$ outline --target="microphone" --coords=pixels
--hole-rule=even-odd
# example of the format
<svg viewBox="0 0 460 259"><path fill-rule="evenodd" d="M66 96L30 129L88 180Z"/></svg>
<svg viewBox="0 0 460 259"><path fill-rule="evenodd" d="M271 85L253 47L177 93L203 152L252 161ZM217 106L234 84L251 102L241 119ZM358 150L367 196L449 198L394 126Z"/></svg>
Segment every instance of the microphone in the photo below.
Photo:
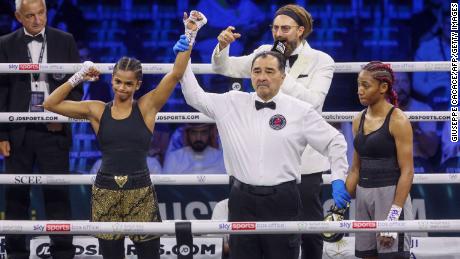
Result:
<svg viewBox="0 0 460 259"><path fill-rule="evenodd" d="M286 47L283 43L282 41L276 40L274 43L273 47L272 47L271 51L279 52L280 53L284 56L285 55Z"/></svg>

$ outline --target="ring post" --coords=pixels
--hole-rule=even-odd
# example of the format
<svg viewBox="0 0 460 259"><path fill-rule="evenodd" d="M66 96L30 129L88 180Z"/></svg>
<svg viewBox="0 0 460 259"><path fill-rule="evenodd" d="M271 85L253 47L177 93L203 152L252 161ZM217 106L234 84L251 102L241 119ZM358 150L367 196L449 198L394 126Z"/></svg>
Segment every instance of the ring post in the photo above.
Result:
<svg viewBox="0 0 460 259"><path fill-rule="evenodd" d="M191 222L187 221L185 222L177 222L175 223L175 227L177 246L177 251L178 259L193 259L193 238L191 228Z"/></svg>

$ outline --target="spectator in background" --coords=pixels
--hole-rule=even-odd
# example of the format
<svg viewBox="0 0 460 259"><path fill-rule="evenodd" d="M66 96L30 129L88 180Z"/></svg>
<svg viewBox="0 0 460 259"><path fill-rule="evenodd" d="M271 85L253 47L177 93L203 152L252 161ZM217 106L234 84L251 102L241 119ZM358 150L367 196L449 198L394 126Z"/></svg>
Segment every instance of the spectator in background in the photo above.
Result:
<svg viewBox="0 0 460 259"><path fill-rule="evenodd" d="M433 169L432 163L430 161L438 150L439 142L439 138L436 131L436 122L412 122L413 133L414 141L413 145L414 169L416 173L431 173ZM430 106L422 102L418 101L411 96L412 90L409 74L407 73L395 73L395 82L393 87L398 96L399 108L404 111L432 111Z"/></svg>
<svg viewBox="0 0 460 259"><path fill-rule="evenodd" d="M449 101L450 77L449 72L417 72L413 74L414 93L417 98L427 103L436 111L447 110L449 106ZM450 61L450 12L443 12L442 17L442 25L433 36L433 37L421 43L419 48L417 50L414 59L416 61Z"/></svg>
<svg viewBox="0 0 460 259"><path fill-rule="evenodd" d="M193 174L210 173L220 173L224 174L226 172L224 164L223 155L221 150L217 149L217 138L215 132L216 132L214 124L206 124L190 124L186 125L183 131L185 133L182 135L184 145L183 147L172 151L166 154L163 173L175 174L176 173L188 173Z"/></svg>

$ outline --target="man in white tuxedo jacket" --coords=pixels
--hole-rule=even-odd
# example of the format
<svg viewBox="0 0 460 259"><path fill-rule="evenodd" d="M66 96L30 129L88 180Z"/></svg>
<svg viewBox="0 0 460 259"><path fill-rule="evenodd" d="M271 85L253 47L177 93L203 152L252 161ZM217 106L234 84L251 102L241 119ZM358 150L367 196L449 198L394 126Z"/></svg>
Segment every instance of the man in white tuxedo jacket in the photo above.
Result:
<svg viewBox="0 0 460 259"><path fill-rule="evenodd" d="M322 112L323 105L331 83L334 71L334 61L328 54L311 48L306 39L312 31L313 18L302 6L289 4L277 10L271 27L275 45L263 45L258 48L250 55L238 57L229 57L230 44L243 35L234 32L235 28L230 26L219 34L218 39L219 43L214 50L212 57L212 68L216 73L235 78L250 78L252 60L257 53L269 50L275 50L284 54L286 61L286 76L281 87L281 92L309 103L313 106L318 113ZM321 194L322 172L330 172L330 164L328 159L308 145L302 155L300 173L302 174L299 189L301 195L304 215L303 220L318 221L323 219L323 211L321 201ZM313 258L322 258L322 252L323 242L320 235L302 235L302 258ZM338 178L333 179L333 197L338 207L342 208L346 206L346 201L340 198L344 192L343 181Z"/></svg>

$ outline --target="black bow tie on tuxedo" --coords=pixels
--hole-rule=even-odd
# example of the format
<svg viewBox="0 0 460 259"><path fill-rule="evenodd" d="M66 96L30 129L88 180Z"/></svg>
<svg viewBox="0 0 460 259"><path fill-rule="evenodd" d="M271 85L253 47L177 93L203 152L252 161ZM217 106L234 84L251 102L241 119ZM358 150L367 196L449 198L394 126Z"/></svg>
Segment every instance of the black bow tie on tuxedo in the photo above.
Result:
<svg viewBox="0 0 460 259"><path fill-rule="evenodd" d="M276 109L276 103L272 101L265 103L266 102L261 102L256 100L255 102L255 106L256 110L259 110L264 108L268 108L273 110Z"/></svg>
<svg viewBox="0 0 460 259"><path fill-rule="evenodd" d="M298 57L298 54L294 54L296 55L292 55L288 57L289 63L289 67L292 67L296 61Z"/></svg>
<svg viewBox="0 0 460 259"><path fill-rule="evenodd" d="M43 42L44 40L43 35L41 34L37 34L39 35L33 36L25 35L25 39L26 43L29 43L33 41Z"/></svg>

